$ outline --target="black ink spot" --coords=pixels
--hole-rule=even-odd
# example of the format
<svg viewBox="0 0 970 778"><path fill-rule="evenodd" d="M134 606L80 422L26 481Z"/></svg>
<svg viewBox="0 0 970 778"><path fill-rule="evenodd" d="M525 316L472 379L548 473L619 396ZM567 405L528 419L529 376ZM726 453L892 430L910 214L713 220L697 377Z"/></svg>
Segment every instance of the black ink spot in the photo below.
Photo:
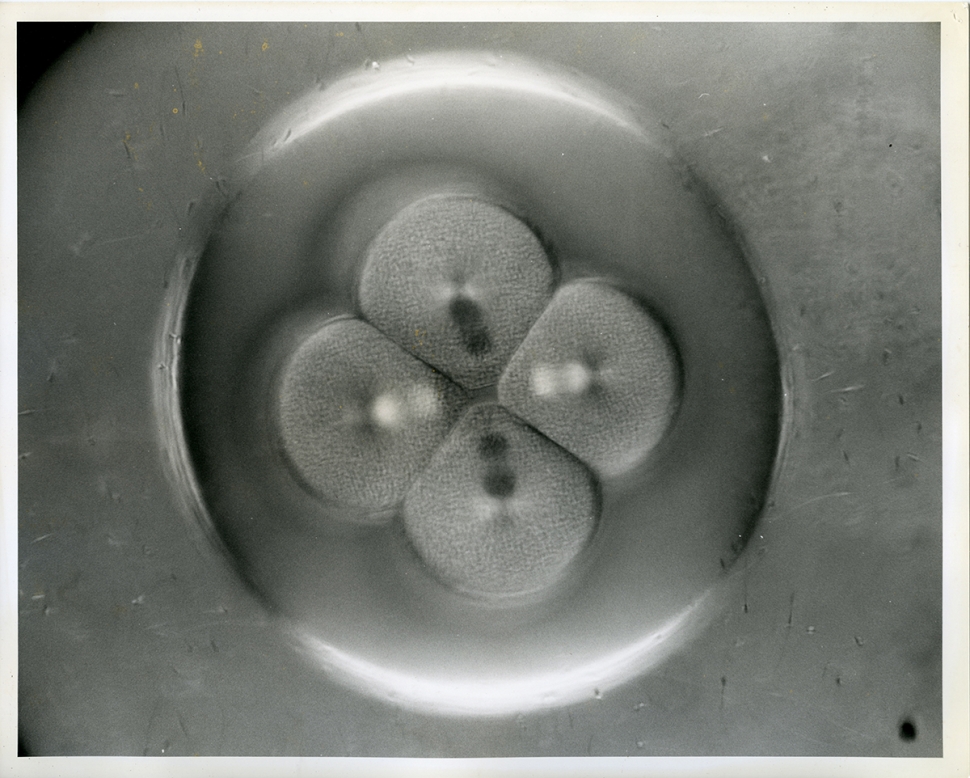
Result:
<svg viewBox="0 0 970 778"><path fill-rule="evenodd" d="M491 342L479 306L467 298L459 296L453 299L449 306L449 312L453 320L458 327L461 340L468 352L476 356L480 356L491 350Z"/></svg>
<svg viewBox="0 0 970 778"><path fill-rule="evenodd" d="M917 733L915 725L911 720L906 719L899 725L899 736L902 741L910 742L916 739Z"/></svg>
<svg viewBox="0 0 970 778"><path fill-rule="evenodd" d="M484 481L484 487L487 493L492 496L503 498L510 496L513 492L515 488L515 475L511 470L505 467L492 468L486 473Z"/></svg>

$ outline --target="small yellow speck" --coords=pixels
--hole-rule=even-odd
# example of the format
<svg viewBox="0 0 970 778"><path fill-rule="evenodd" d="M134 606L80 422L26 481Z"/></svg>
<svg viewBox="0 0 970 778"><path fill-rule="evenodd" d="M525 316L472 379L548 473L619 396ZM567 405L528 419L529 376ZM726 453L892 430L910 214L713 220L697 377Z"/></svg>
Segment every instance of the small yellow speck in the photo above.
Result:
<svg viewBox="0 0 970 778"><path fill-rule="evenodd" d="M308 185L309 185L307 180L303 180L302 184L303 184L304 187L308 187Z"/></svg>
<svg viewBox="0 0 970 778"><path fill-rule="evenodd" d="M137 82L135 82L133 86L134 89L139 89L139 83Z"/></svg>
<svg viewBox="0 0 970 778"><path fill-rule="evenodd" d="M143 192L144 191L142 187L138 187L138 191L141 192Z"/></svg>
<svg viewBox="0 0 970 778"><path fill-rule="evenodd" d="M173 108L172 111L173 114L178 114L178 108L176 107L177 108Z"/></svg>
<svg viewBox="0 0 970 778"><path fill-rule="evenodd" d="M269 47L268 40L264 40L262 44L261 49L262 51L266 51Z"/></svg>
<svg viewBox="0 0 970 778"><path fill-rule="evenodd" d="M197 39L195 42L193 47L194 49L193 55L197 57L200 53L204 53L203 45L202 44L201 39Z"/></svg>
<svg viewBox="0 0 970 778"><path fill-rule="evenodd" d="M344 33L342 32L338 32L334 35L337 37L343 37L344 35Z"/></svg>

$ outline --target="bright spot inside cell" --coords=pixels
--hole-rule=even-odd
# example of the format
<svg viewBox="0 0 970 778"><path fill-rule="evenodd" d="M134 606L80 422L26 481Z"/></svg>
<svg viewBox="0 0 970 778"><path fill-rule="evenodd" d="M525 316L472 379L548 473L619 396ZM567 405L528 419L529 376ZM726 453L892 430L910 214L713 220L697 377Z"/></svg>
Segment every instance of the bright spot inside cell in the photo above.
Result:
<svg viewBox="0 0 970 778"><path fill-rule="evenodd" d="M277 395L277 426L284 457L305 487L325 499L366 508L383 508L400 501L414 475L426 464L464 407L466 397L459 387L410 355L365 322L347 319L328 323L297 347L282 368Z"/></svg>
<svg viewBox="0 0 970 778"><path fill-rule="evenodd" d="M677 354L662 326L638 301L607 284L594 281L579 281L561 287L510 361L498 384L499 402L603 476L616 476L635 466L659 443L673 419L681 393Z"/></svg>
<svg viewBox="0 0 970 778"><path fill-rule="evenodd" d="M391 429L399 427L404 420L406 410L402 407L402 403L392 394L383 394L376 398L371 407L371 417L376 424Z"/></svg>
<svg viewBox="0 0 970 778"><path fill-rule="evenodd" d="M380 394L370 403L370 420L377 426L391 430L400 429L408 424L432 419L440 410L437 406L435 392L428 387L421 385L413 385L402 391L398 390Z"/></svg>
<svg viewBox="0 0 970 778"><path fill-rule="evenodd" d="M551 364L537 364L533 369L530 377L531 387L534 394L540 397L555 397L561 395L579 395L586 391L592 383L592 375L590 370L584 365L578 362L568 362L559 365Z"/></svg>

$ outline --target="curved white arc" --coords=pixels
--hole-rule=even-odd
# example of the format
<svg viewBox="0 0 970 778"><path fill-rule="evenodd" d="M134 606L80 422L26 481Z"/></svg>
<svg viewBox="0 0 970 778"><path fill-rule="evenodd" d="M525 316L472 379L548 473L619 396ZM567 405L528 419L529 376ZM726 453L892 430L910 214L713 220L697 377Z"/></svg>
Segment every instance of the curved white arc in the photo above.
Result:
<svg viewBox="0 0 970 778"><path fill-rule="evenodd" d="M359 109L375 105L389 98L399 98L437 89L491 89L555 101L594 113L649 144L649 138L644 134L640 125L632 116L625 116L578 83L570 83L568 74L557 74L558 80L525 62L506 63L500 68L468 70L468 55L437 55L421 67L396 64L390 71L338 82L331 87L298 100L255 137L250 151L239 162L244 165L246 175L250 175L292 143Z"/></svg>
<svg viewBox="0 0 970 778"><path fill-rule="evenodd" d="M505 678L464 676L452 679L413 673L380 665L350 654L294 625L289 625L288 631L299 649L326 670L335 680L358 691L408 709L439 715L500 716L567 705L591 698L640 674L660 663L707 621L702 617L712 612L710 590L662 626L618 650L573 666L546 670L533 674Z"/></svg>

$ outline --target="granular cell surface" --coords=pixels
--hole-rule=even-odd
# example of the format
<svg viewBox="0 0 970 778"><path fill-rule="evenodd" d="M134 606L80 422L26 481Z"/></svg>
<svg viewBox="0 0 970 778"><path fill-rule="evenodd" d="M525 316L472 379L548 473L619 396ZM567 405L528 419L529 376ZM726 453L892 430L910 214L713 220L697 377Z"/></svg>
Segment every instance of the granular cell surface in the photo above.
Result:
<svg viewBox="0 0 970 778"><path fill-rule="evenodd" d="M500 403L600 473L607 476L620 474L642 459L660 441L675 412L679 394L679 369L674 350L659 323L634 299L604 283L583 281L561 287L508 365L497 390Z"/></svg>
<svg viewBox="0 0 970 778"><path fill-rule="evenodd" d="M380 232L369 248L359 287L359 306L365 318L406 350L447 374L461 385L473 389L493 384L508 360L552 296L554 271L539 240L525 224L502 208L471 197L435 196L420 200L403 209Z"/></svg>
<svg viewBox="0 0 970 778"><path fill-rule="evenodd" d="M536 591L556 580L585 545L597 522L598 502L594 479L588 469L565 450L541 436L497 405L476 405L465 415L408 492L404 505L404 522L409 539L423 561L439 579L470 594L500 596Z"/></svg>
<svg viewBox="0 0 970 778"><path fill-rule="evenodd" d="M425 465L463 408L465 397L461 389L439 373L408 354L368 324L351 318L328 322L296 349L283 369L278 390L278 426L283 452L304 483L324 498L367 508L381 508L401 500L413 476Z"/></svg>

